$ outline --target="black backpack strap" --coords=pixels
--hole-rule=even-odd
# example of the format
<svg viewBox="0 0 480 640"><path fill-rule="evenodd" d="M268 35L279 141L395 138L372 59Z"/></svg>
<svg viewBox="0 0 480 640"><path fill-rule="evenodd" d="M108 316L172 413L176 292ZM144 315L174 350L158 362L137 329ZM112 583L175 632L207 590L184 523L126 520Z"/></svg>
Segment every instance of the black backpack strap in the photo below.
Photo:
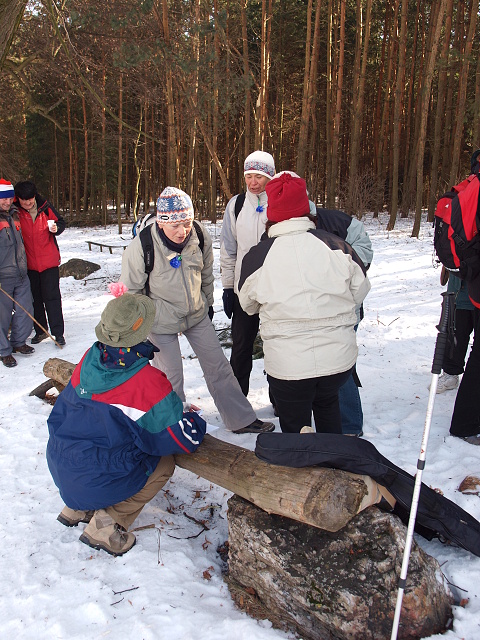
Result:
<svg viewBox="0 0 480 640"><path fill-rule="evenodd" d="M152 233L152 225L148 225L140 232L139 236L143 251L144 256L145 272L147 275L147 279L145 283L145 294L148 296L150 292L149 283L149 275L153 269L154 261L154 251Z"/></svg>
<svg viewBox="0 0 480 640"><path fill-rule="evenodd" d="M199 245L202 253L203 253L204 245L204 236L203 231L200 224L196 221L194 219L193 224L195 228L199 242Z"/></svg>
<svg viewBox="0 0 480 640"><path fill-rule="evenodd" d="M235 215L235 219L237 219L241 210L242 210L245 201L246 195L245 191L239 194L238 195L235 201L234 211Z"/></svg>

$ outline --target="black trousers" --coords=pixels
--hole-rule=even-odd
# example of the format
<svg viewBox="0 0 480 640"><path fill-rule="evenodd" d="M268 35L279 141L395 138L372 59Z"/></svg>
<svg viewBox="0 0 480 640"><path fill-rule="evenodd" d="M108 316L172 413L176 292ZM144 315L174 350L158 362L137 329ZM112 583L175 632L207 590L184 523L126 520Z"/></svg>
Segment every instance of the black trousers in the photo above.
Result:
<svg viewBox="0 0 480 640"><path fill-rule="evenodd" d="M443 370L450 375L459 375L464 372L465 360L471 334L474 327L474 310L462 309L455 309L455 341L449 338L443 364Z"/></svg>
<svg viewBox="0 0 480 640"><path fill-rule="evenodd" d="M303 426L311 426L312 410L317 433L342 433L341 418L338 396L338 390L348 379L352 373L352 368L347 371L332 375L299 380L283 380L267 375L270 391L273 397L282 432L293 433L299 433Z"/></svg>
<svg viewBox="0 0 480 640"><path fill-rule="evenodd" d="M59 284L59 267L53 267L40 272L32 270L27 270L33 297L34 318L42 327L47 328L47 316L48 318L48 325L53 336L59 337L64 335L64 322L62 310L61 294ZM42 330L36 323L34 326L35 333L41 333Z"/></svg>
<svg viewBox="0 0 480 640"><path fill-rule="evenodd" d="M457 394L451 423L450 432L453 436L464 437L480 434L480 403L479 399L480 393L480 309L475 308L474 313L474 338L472 347Z"/></svg>
<svg viewBox="0 0 480 640"><path fill-rule="evenodd" d="M238 296L235 294L231 327L232 347L230 362L234 374L238 381L244 395L247 396L249 389L249 380L252 368L252 363L253 345L259 329L259 315L257 314L250 316L243 310L239 302Z"/></svg>

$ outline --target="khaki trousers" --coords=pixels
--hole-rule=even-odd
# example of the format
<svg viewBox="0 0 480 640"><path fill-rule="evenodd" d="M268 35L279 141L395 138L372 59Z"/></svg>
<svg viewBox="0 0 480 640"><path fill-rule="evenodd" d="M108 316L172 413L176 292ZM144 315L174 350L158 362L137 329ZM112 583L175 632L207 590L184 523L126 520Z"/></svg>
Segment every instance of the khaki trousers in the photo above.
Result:
<svg viewBox="0 0 480 640"><path fill-rule="evenodd" d="M148 502L152 500L173 474L175 468L175 464L173 455L168 455L161 458L155 470L149 477L145 485L140 491L130 498L107 508L105 510L116 522L127 530L137 517Z"/></svg>

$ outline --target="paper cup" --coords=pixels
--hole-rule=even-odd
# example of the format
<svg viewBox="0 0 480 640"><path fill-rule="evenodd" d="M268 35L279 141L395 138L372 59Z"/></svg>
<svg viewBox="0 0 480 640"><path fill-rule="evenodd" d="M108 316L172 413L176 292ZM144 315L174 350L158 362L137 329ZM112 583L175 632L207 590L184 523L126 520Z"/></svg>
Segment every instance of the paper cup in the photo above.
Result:
<svg viewBox="0 0 480 640"><path fill-rule="evenodd" d="M53 220L48 220L47 222L49 230L52 231L52 229L56 224L57 223Z"/></svg>

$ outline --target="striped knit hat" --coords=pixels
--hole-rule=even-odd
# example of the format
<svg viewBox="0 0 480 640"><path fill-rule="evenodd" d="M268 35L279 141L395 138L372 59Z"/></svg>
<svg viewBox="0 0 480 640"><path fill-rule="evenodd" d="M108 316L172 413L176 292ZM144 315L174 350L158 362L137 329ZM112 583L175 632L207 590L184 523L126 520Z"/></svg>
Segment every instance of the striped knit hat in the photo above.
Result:
<svg viewBox="0 0 480 640"><path fill-rule="evenodd" d="M193 220L194 216L194 211L191 199L187 194L179 189L172 187L166 187L158 198L156 203L157 211L157 222L174 224Z"/></svg>
<svg viewBox="0 0 480 640"><path fill-rule="evenodd" d="M14 191L13 184L5 179L1 178L0 181L0 199L2 199L13 198L15 194Z"/></svg>
<svg viewBox="0 0 480 640"><path fill-rule="evenodd" d="M275 164L272 155L266 152L257 150L252 153L245 159L244 166L244 175L251 174L259 174L265 176L270 179L275 175Z"/></svg>

